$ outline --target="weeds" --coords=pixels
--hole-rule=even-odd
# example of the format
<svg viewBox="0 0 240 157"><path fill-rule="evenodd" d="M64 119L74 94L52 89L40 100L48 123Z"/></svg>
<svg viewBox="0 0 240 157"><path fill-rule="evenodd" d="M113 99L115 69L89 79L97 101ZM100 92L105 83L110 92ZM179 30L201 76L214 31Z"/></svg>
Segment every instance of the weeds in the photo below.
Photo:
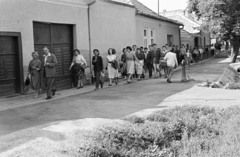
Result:
<svg viewBox="0 0 240 157"><path fill-rule="evenodd" d="M183 106L165 110L159 111L145 118L142 118L134 116L125 118L123 119L130 122L116 127L105 127L101 132L96 140L96 144L89 149L89 157L207 157L224 156L233 157L240 156L240 107L234 107L222 110L208 107L188 106Z"/></svg>

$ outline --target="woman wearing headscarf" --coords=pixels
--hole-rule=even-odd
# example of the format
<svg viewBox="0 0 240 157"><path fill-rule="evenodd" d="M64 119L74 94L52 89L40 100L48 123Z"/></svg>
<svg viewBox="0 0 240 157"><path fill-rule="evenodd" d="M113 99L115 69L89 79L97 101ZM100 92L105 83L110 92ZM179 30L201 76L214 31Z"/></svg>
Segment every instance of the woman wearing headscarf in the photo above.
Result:
<svg viewBox="0 0 240 157"><path fill-rule="evenodd" d="M80 54L80 50L76 49L74 51L74 55L72 63L69 69L71 70L71 69L73 70L73 74L74 78L77 82L78 83L77 85L77 89L83 88L83 80L85 77L85 68L87 65L87 63L83 56Z"/></svg>
<svg viewBox="0 0 240 157"><path fill-rule="evenodd" d="M41 72L41 65L42 65L40 60L38 59L38 55L39 56L37 52L32 52L32 58L33 58L30 62L28 68L28 78L30 74L31 76L31 86L34 91L35 89L36 96L35 94L35 98L38 98L39 96L40 83L41 77L40 70Z"/></svg>

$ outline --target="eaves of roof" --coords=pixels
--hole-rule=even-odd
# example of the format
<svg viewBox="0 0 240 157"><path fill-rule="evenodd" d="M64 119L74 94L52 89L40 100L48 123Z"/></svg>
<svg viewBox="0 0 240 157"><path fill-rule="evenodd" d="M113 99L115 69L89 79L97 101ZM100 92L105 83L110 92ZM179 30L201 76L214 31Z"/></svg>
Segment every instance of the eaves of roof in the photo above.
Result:
<svg viewBox="0 0 240 157"><path fill-rule="evenodd" d="M200 27L200 24L196 22L185 16L181 15L171 15L173 16L168 16L168 18L169 18L173 17L171 18L176 17L176 18L179 17L183 18L192 23L198 26L194 26L196 27Z"/></svg>
<svg viewBox="0 0 240 157"><path fill-rule="evenodd" d="M96 0L99 1L113 4L120 5L128 7L135 8L132 4L123 3L119 1L113 0Z"/></svg>
<svg viewBox="0 0 240 157"><path fill-rule="evenodd" d="M163 21L171 23L178 25L183 26L183 23L179 22L180 21L170 19L166 17L162 16L158 14L152 10L150 9L146 6L137 0L130 0L132 4L133 4L136 9L136 13L142 16L143 16L157 20Z"/></svg>
<svg viewBox="0 0 240 157"><path fill-rule="evenodd" d="M148 14L143 13L141 12L137 12L137 14L138 14L145 17L152 18L153 19L162 21L167 22L181 26L184 26L184 24L178 21L169 19L168 18L164 18L155 16Z"/></svg>

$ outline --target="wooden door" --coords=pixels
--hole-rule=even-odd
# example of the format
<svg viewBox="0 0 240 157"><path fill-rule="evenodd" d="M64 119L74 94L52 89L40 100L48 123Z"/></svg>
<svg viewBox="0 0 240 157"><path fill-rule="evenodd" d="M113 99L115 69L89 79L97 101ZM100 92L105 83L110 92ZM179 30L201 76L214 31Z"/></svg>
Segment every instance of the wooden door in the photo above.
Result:
<svg viewBox="0 0 240 157"><path fill-rule="evenodd" d="M45 46L48 47L51 53L55 54L58 62L58 64L56 67L56 83L57 89L66 89L71 88L71 73L69 70L73 54L73 40L72 25L55 24L51 24L41 23L34 22L34 43L35 51L37 51L41 54L40 59L44 60L43 59L43 52L42 50Z"/></svg>
<svg viewBox="0 0 240 157"><path fill-rule="evenodd" d="M18 43L18 39L17 37L5 36L0 36L0 96L4 96L13 94L20 93L20 71L19 58Z"/></svg>

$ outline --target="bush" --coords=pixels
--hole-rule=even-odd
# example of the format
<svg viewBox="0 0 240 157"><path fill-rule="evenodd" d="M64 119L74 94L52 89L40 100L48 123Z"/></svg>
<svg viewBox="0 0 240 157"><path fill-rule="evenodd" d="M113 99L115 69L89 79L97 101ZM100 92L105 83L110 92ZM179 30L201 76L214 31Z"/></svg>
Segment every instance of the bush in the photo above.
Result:
<svg viewBox="0 0 240 157"><path fill-rule="evenodd" d="M219 156L226 156L233 157L240 156L239 145L240 147L240 107L234 107L220 110L208 107L188 106L183 106L165 110L159 111L151 115L144 119L139 117L134 116L125 118L125 120L132 123L128 123L114 127L104 127L96 140L96 144L90 148L90 157L159 157L185 157L192 156L190 157Z"/></svg>
<svg viewBox="0 0 240 157"><path fill-rule="evenodd" d="M134 116L130 116L123 118L123 120L128 121L131 123L136 124L140 124L145 122L145 119L144 118L133 115Z"/></svg>

